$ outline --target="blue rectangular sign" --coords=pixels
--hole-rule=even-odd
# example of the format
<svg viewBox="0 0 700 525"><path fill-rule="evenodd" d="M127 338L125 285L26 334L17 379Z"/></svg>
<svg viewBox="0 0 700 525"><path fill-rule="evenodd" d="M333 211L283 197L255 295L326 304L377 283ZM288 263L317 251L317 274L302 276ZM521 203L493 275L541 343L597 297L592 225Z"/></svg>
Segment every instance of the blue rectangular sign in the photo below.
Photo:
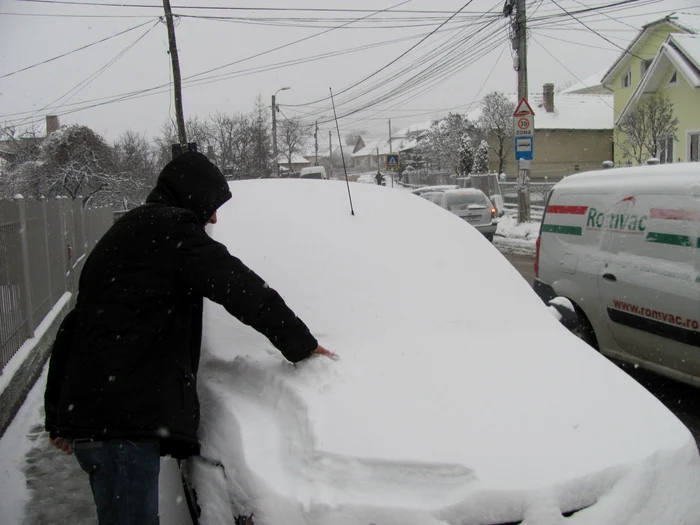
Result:
<svg viewBox="0 0 700 525"><path fill-rule="evenodd" d="M391 154L387 155L387 167L389 168L398 167L400 162L399 158L399 154Z"/></svg>
<svg viewBox="0 0 700 525"><path fill-rule="evenodd" d="M515 156L516 160L533 160L534 150L534 137L523 136L525 137L515 137Z"/></svg>

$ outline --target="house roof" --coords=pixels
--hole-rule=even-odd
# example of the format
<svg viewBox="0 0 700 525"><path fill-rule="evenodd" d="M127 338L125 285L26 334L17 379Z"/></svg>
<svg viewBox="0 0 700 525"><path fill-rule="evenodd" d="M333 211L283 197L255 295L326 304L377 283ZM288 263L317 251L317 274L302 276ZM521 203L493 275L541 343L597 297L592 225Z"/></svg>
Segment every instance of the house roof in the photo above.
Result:
<svg viewBox="0 0 700 525"><path fill-rule="evenodd" d="M603 88L608 91L610 91L608 88L604 88L601 80L607 71L607 69L599 71L583 80L561 91L561 94L590 94L592 90Z"/></svg>
<svg viewBox="0 0 700 525"><path fill-rule="evenodd" d="M618 122L632 110L644 95L655 93L665 78L669 66L673 66L686 80L693 88L700 88L700 35L679 35L671 34L661 47L644 77L616 121Z"/></svg>
<svg viewBox="0 0 700 525"><path fill-rule="evenodd" d="M544 108L542 93L529 95L529 101L535 113L535 130L611 130L614 126L614 100L613 95L591 95L558 93L554 95L554 109L553 113L547 113ZM475 120L479 118L481 113L481 107L467 114L470 120ZM514 104L518 102L516 95L512 94L507 96Z"/></svg>
<svg viewBox="0 0 700 525"><path fill-rule="evenodd" d="M601 83L607 86L610 85L624 59L628 54L632 54L634 49L640 42L645 34L648 30L663 24L668 24L675 27L683 32L693 34L700 34L700 15L688 13L676 13L674 12L661 19L659 19L644 25L633 41L628 46L625 51L621 54L603 76Z"/></svg>
<svg viewBox="0 0 700 525"><path fill-rule="evenodd" d="M298 164L311 163L305 157L296 153L292 155L292 164ZM289 164L288 156L283 153L278 156L278 164Z"/></svg>

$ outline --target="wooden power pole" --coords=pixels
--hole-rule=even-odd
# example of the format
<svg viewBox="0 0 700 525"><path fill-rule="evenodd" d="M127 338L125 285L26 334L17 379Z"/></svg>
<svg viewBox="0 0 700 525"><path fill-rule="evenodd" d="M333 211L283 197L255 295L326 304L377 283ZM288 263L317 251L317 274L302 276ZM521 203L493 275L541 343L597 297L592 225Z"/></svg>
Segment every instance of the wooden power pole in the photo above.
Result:
<svg viewBox="0 0 700 525"><path fill-rule="evenodd" d="M330 172L329 176L332 180L333 176L333 170L332 149L332 132L330 129L328 133L329 137L329 158Z"/></svg>
<svg viewBox="0 0 700 525"><path fill-rule="evenodd" d="M173 73L174 93L175 108L176 114L178 133L178 139L181 147L187 148L187 141L184 116L182 98L181 77L173 18L169 0L163 0L169 41L169 49L171 57Z"/></svg>
<svg viewBox="0 0 700 525"><path fill-rule="evenodd" d="M516 0L515 38L517 39L518 73L518 89L519 101L523 99L528 100L527 48L527 31L526 0ZM526 222L530 220L530 189L531 161L518 160L518 222Z"/></svg>

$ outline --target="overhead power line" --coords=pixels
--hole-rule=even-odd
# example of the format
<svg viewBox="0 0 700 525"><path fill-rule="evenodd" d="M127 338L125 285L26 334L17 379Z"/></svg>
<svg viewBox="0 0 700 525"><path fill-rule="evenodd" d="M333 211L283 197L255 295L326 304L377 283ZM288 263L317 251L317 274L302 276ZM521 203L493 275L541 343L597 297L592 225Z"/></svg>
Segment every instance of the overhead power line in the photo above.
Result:
<svg viewBox="0 0 700 525"><path fill-rule="evenodd" d="M625 48L620 46L614 42L610 39L601 34L592 28L572 14L570 13L557 2L557 0L550 0L558 7L568 15L578 22L591 32L597 35L604 40L628 54L636 58L641 60L641 58Z"/></svg>
<svg viewBox="0 0 700 525"><path fill-rule="evenodd" d="M148 21L99 40L72 50L67 52L20 69L6 74L0 75L0 79L5 78L51 62L86 49L114 38L134 30L145 26L155 21L151 19Z"/></svg>

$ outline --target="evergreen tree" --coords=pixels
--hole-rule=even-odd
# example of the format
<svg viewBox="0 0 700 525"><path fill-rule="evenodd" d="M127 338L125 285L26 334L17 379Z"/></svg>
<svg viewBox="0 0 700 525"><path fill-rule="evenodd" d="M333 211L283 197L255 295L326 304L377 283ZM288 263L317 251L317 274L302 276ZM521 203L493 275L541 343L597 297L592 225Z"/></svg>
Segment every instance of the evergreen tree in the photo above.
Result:
<svg viewBox="0 0 700 525"><path fill-rule="evenodd" d="M488 172L489 162L489 148L488 143L484 140L482 140L474 156L474 159L472 173L479 174L485 174Z"/></svg>
<svg viewBox="0 0 700 525"><path fill-rule="evenodd" d="M460 162L460 175L465 176L471 173L474 165L474 151L471 139L468 134L464 133L462 137L459 154Z"/></svg>

